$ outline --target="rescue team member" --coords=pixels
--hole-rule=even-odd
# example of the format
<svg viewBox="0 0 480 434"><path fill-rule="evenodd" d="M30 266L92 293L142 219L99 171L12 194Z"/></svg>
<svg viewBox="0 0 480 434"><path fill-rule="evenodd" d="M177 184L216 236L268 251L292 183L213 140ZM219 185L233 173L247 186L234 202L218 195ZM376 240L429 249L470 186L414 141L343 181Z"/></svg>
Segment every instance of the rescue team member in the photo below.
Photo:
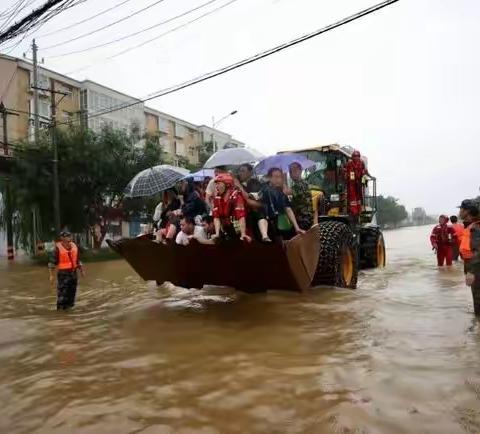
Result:
<svg viewBox="0 0 480 434"><path fill-rule="evenodd" d="M439 218L439 224L433 228L430 238L433 250L435 250L437 255L438 266L442 266L446 263L447 266L451 266L453 259L453 244L456 243L456 235L453 227L448 225L449 218L445 215L441 215Z"/></svg>
<svg viewBox="0 0 480 434"><path fill-rule="evenodd" d="M216 195L214 199L213 216L214 220L215 234L212 238L218 238L221 236L227 239L234 239L239 238L243 241L251 242L251 237L247 235L246 224L246 214L245 201L240 191L234 187L234 179L229 173L222 173L215 177Z"/></svg>
<svg viewBox="0 0 480 434"><path fill-rule="evenodd" d="M465 228L463 234L460 247L460 252L465 264L466 284L471 287L475 315L480 317L480 204L472 200L463 200L460 209L460 216L464 223Z"/></svg>
<svg viewBox="0 0 480 434"><path fill-rule="evenodd" d="M368 174L365 164L362 160L360 152L356 149L352 154L352 159L345 165L344 172L346 182L349 213L354 216L359 216L362 211L363 201L364 195L363 190L365 183L365 178Z"/></svg>
<svg viewBox="0 0 480 434"><path fill-rule="evenodd" d="M72 238L69 232L65 231L60 234L60 238L52 252L48 266L49 267L50 283L54 285L54 277L55 267L57 270L57 310L65 310L74 306L78 280L77 273L78 269L84 277L83 268L79 256L79 252L77 246L72 242Z"/></svg>
<svg viewBox="0 0 480 434"><path fill-rule="evenodd" d="M464 230L464 225L460 223L458 223L458 217L454 215L450 216L450 221L455 232L457 240L457 242L453 244L453 260L458 262L460 254L459 249Z"/></svg>

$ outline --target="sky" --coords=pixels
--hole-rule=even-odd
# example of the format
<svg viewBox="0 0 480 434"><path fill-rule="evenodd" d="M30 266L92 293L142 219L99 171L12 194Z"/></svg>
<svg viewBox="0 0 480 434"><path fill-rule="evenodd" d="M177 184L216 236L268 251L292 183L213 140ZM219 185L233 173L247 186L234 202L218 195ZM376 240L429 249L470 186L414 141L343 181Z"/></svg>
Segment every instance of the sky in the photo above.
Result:
<svg viewBox="0 0 480 434"><path fill-rule="evenodd" d="M409 210L420 205L430 213L454 213L462 198L478 196L480 183L480 128L478 104L480 100L480 2L476 0L402 0L366 17L248 66L174 94L150 101L147 105L197 124L211 125L213 115L217 119L234 110L239 112L225 120L219 128L264 153L336 143L353 146L368 158L370 172L377 177L379 192L399 199ZM133 96L142 97L313 31L372 5L380 0L235 0L217 0L194 13L136 36L105 47L63 57L54 56L90 47L136 32L203 4L208 0L164 0L147 10L108 28L72 42L67 41L130 15L141 8L153 4L156 0L131 0L109 12L80 25L48 36L43 35L94 15L103 10L119 4L123 0L88 0L50 21L23 42L10 54L21 57L35 35L46 67L79 79L90 79ZM160 35L224 4L222 9L113 59L108 57ZM2 0L1 10L17 0ZM33 6L44 2L36 0ZM61 43L59 47L46 48Z"/></svg>

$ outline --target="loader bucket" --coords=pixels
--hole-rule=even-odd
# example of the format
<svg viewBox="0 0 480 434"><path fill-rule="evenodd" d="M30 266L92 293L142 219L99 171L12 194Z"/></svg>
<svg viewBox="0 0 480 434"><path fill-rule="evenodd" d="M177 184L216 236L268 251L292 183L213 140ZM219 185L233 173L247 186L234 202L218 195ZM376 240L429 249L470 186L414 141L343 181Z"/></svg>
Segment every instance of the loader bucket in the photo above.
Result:
<svg viewBox="0 0 480 434"><path fill-rule="evenodd" d="M320 232L317 225L304 234L297 236L290 240L282 243L265 244L258 242L247 243L243 242L224 242L213 245L203 245L193 241L187 247L173 244L165 245L143 238L125 239L115 242L107 241L110 247L124 258L145 281L155 281L160 284L167 281L179 286L190 288L201 288L205 285L217 285L228 286L248 292L257 292L272 289L296 291L304 291L309 288L315 274L320 250Z"/></svg>

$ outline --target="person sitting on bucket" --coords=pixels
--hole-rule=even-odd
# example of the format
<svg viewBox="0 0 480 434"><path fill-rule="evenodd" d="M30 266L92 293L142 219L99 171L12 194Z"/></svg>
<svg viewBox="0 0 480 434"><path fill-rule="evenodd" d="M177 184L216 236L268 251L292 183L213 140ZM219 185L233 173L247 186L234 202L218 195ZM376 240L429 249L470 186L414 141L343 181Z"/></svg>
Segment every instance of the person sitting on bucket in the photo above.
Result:
<svg viewBox="0 0 480 434"><path fill-rule="evenodd" d="M212 238L217 238L221 236L230 239L237 238L239 233L241 241L251 242L251 237L246 232L246 216L245 201L242 195L238 190L234 188L234 179L229 173L222 173L215 177L216 195L213 202L213 214L215 230L215 234Z"/></svg>
<svg viewBox="0 0 480 434"><path fill-rule="evenodd" d="M59 240L51 253L48 266L49 270L50 282L53 286L54 280L55 269L57 269L57 310L65 310L73 307L75 303L75 299L78 281L77 270L84 276L84 270L80 260L79 250L73 241L71 235L67 230L60 233Z"/></svg>
<svg viewBox="0 0 480 434"><path fill-rule="evenodd" d="M306 232L299 227L288 196L284 192L284 176L281 168L271 168L268 172L267 176L269 181L262 189L260 193L260 199L264 205L265 214L269 224L269 232L273 235L269 238L290 238L296 234L302 234Z"/></svg>
<svg viewBox="0 0 480 434"><path fill-rule="evenodd" d="M180 221L180 231L177 235L175 240L176 244L183 245L185 246L189 244L192 237L200 238L202 239L206 238L203 227L201 226L195 225L195 220L190 216L184 216Z"/></svg>
<svg viewBox="0 0 480 434"><path fill-rule="evenodd" d="M189 238L195 240L201 244L207 245L211 245L216 244L212 238L215 234L215 228L214 221L213 217L209 215L202 216L202 221L203 233L198 232L193 234Z"/></svg>

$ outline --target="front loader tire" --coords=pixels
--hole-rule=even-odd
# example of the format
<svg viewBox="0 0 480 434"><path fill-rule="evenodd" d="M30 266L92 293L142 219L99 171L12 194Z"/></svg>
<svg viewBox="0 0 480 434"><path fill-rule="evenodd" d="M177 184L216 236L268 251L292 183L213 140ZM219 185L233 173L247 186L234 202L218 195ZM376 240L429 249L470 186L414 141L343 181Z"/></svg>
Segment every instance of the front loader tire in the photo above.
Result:
<svg viewBox="0 0 480 434"><path fill-rule="evenodd" d="M317 268L312 284L312 286L324 285L345 288L355 289L358 281L358 251L353 232L347 224L336 221L327 221L320 223L320 253Z"/></svg>

